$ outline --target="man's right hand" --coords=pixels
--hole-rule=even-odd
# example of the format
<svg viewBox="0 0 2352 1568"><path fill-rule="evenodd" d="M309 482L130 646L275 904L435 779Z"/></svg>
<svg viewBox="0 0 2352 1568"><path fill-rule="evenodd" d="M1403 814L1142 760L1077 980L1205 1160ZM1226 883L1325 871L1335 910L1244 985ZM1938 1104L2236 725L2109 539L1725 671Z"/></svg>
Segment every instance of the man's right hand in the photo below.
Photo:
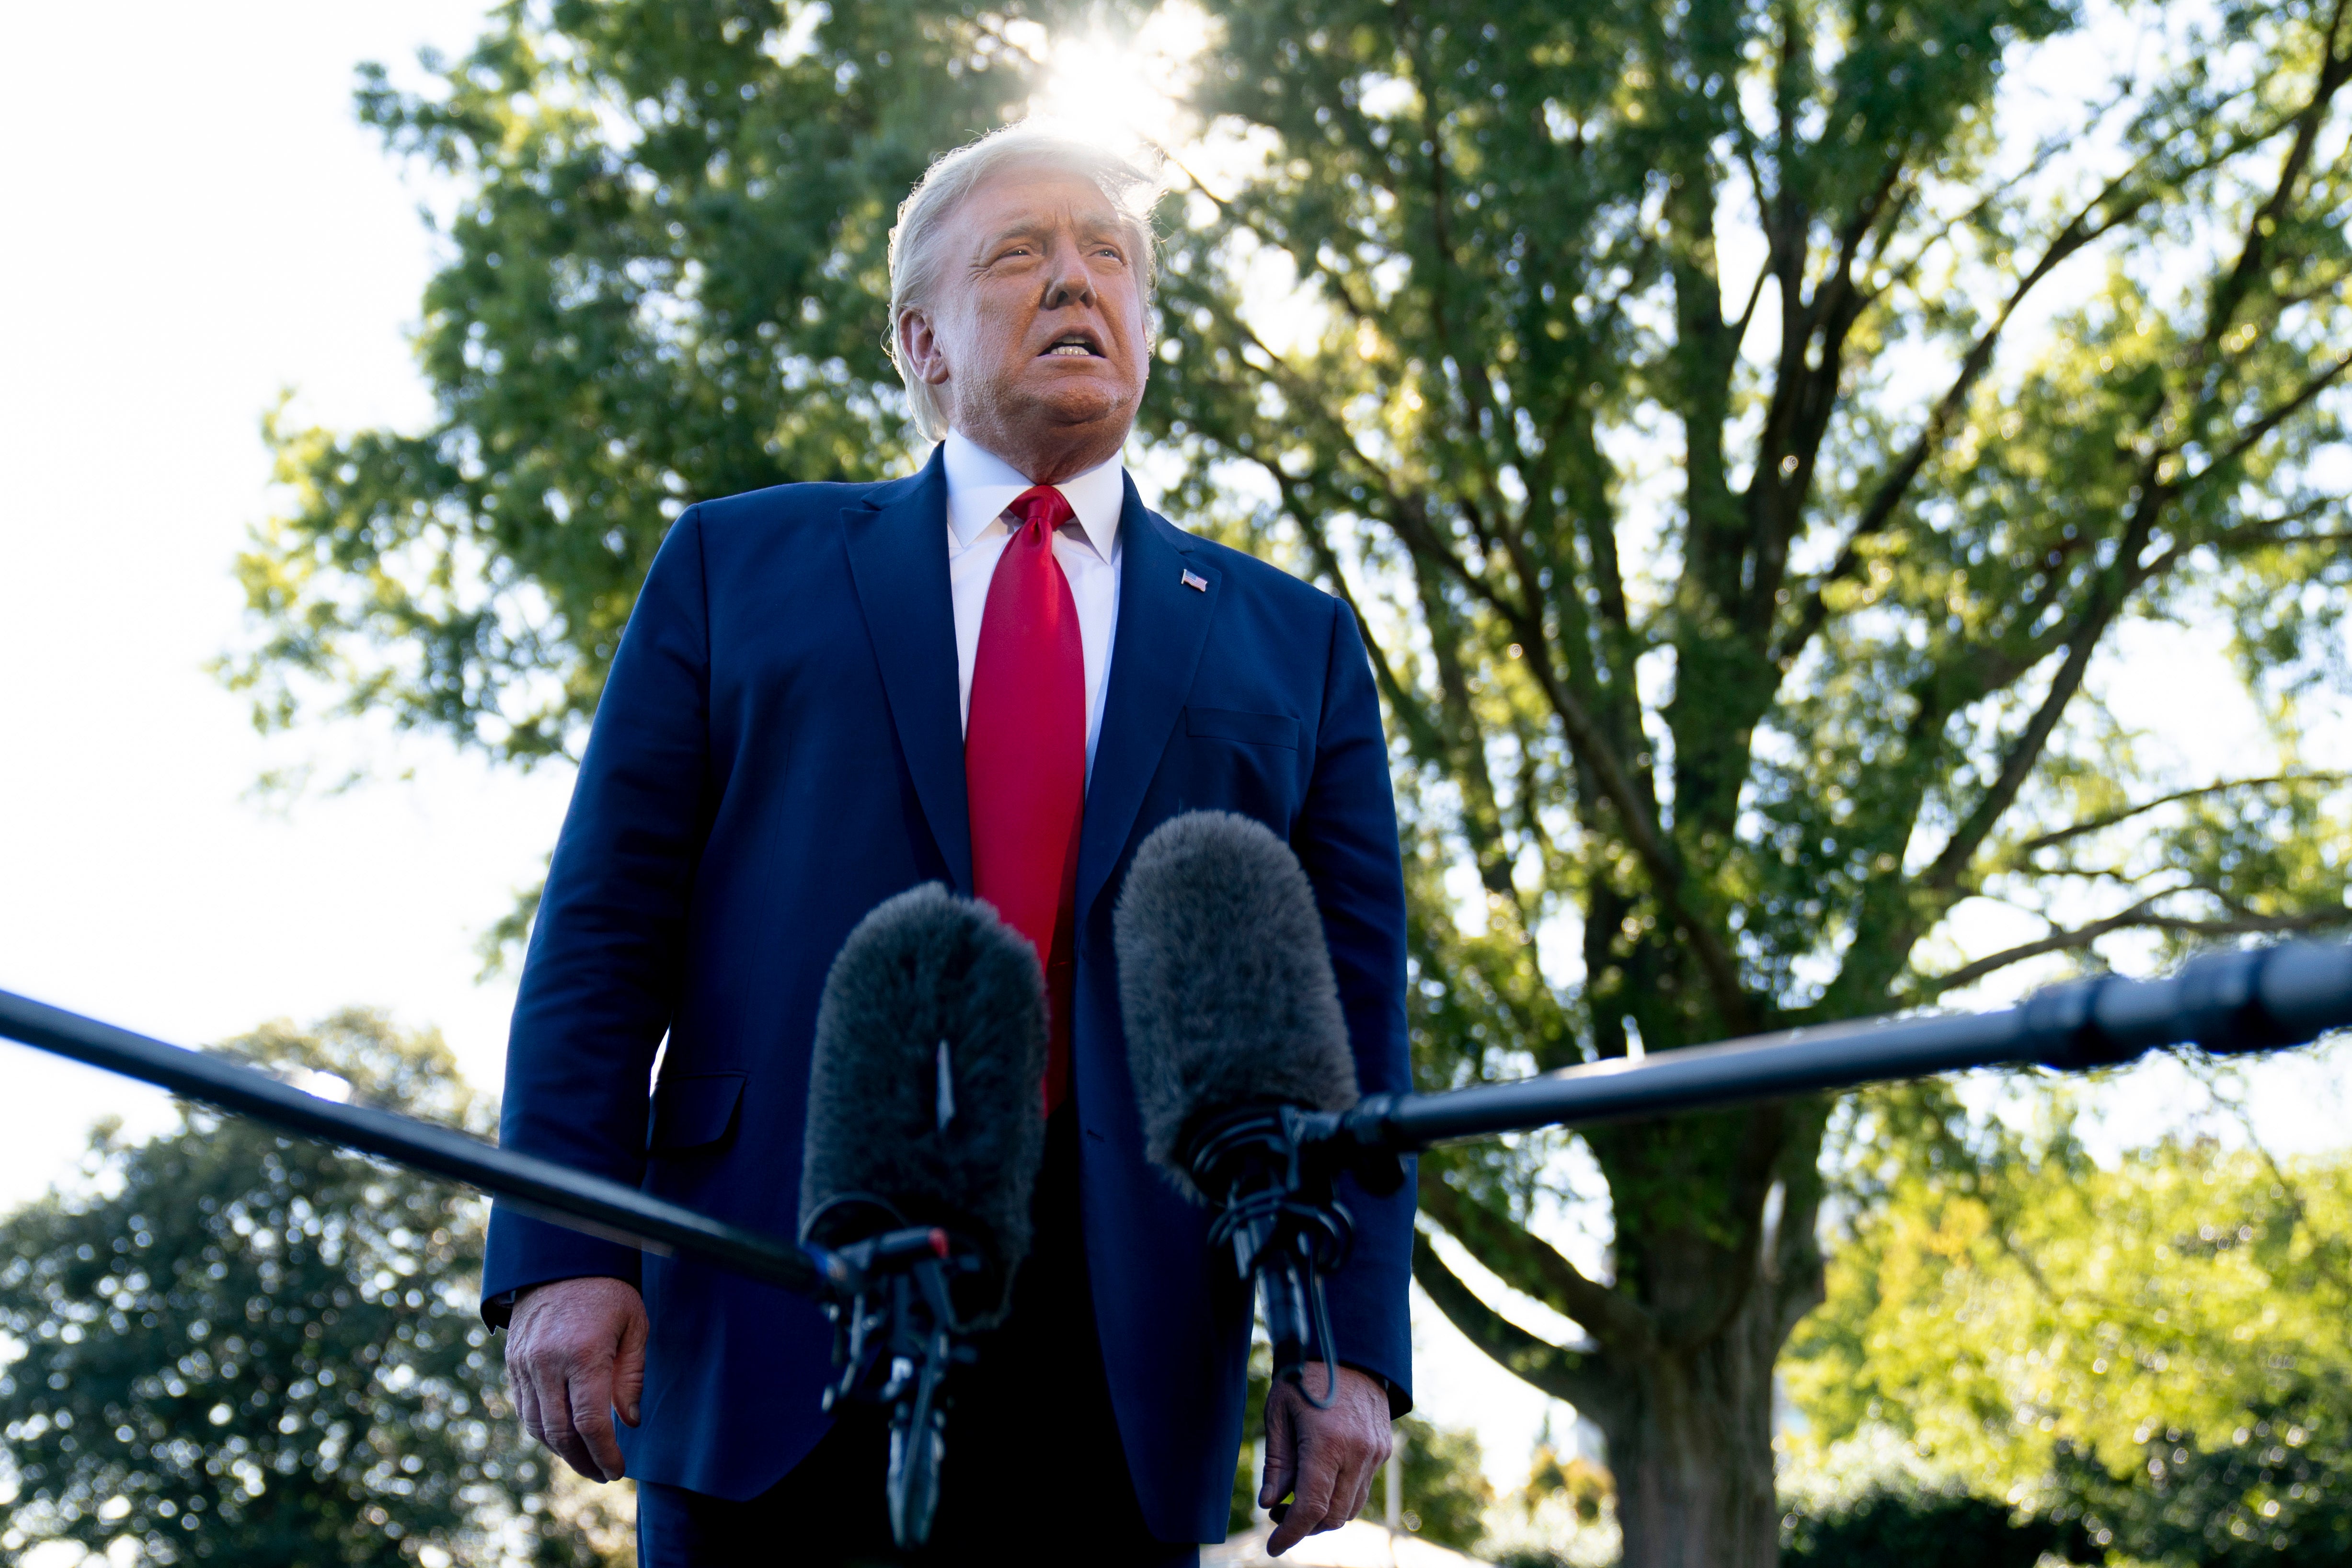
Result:
<svg viewBox="0 0 2352 1568"><path fill-rule="evenodd" d="M505 1358L509 1386L526 1431L589 1479L610 1482L622 1477L625 1469L612 1422L614 1410L633 1428L639 1421L648 1324L640 1292L623 1280L583 1276L534 1286L520 1293L509 1317Z"/></svg>

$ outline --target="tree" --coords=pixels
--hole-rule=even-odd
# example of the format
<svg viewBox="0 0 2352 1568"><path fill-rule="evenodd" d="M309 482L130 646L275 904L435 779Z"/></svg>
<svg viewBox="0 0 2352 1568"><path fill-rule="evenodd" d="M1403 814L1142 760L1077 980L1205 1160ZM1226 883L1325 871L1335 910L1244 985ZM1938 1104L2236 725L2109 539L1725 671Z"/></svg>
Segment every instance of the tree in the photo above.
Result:
<svg viewBox="0 0 2352 1568"><path fill-rule="evenodd" d="M1172 340L1146 416L1192 463L1188 504L1206 509L1250 469L1265 501L1243 522L1354 601L1372 639L1417 846L1416 1020L1424 1084L1460 1083L1918 1003L2024 959L2131 929L2203 937L2342 921L2345 842L2337 783L2290 768L2252 781L2162 780L2102 718L2089 677L2121 627L2208 610L2237 615L2249 681L2276 693L2326 657L2347 573L2335 498L2307 465L2332 444L2347 349L2342 88L2352 68L2344 10L2241 5L2149 20L2133 76L2032 146L1991 123L2005 70L2075 18L2039 3L1412 6L1302 1L1229 8L1198 101L1266 150L1248 177L1195 196L1164 304ZM1769 1406L1775 1354L1820 1291L1817 1165L1826 1106L1803 1101L1586 1134L1614 1214L1613 1279L1591 1278L1528 1228L1556 1178L1540 1139L1426 1160L1423 1209L1502 1278L1578 1322L1589 1342L1554 1344L1514 1325L1423 1247L1416 1274L1472 1340L1605 1428L1629 1563L1764 1564L1775 1555ZM2048 936L1947 967L1921 946L1975 895L1999 895L2050 915ZM1275 335L1231 263L1269 246L1294 264L1314 305ZM2046 340L2008 341L2021 313L2070 267L2088 283ZM1443 881L1455 864L1476 870L1467 920Z"/></svg>
<svg viewBox="0 0 2352 1568"><path fill-rule="evenodd" d="M1423 1082L1440 1087L1924 1002L2030 959L2150 933L2167 944L2317 926L2345 917L2343 780L2295 763L2295 697L2344 674L2335 643L2352 568L2326 483L2347 365L2344 87L2352 67L2346 10L2280 1L2088 15L2136 65L2029 131L1994 123L2009 75L2076 36L2086 13L2044 0L1419 5L1288 0L1222 5L1193 95L1206 148L1178 148L1160 354L1145 420L1181 518L1297 565L1356 606L1389 707L1414 905L1412 1019ZM772 479L864 476L903 461L880 333L879 231L923 157L1016 110L1052 11L702 3L513 9L433 96L366 89L370 119L468 186L422 345L442 412L422 436L278 431L292 504L244 569L268 640L238 670L281 721L307 686L525 761L574 743L643 564L680 503ZM1765 1564L1777 1552L1769 1427L1773 1360L1822 1287L1814 1236L1826 1103L1801 1101L1588 1134L1613 1218L1612 1271L1591 1276L1538 1233L1563 1182L1559 1139L1528 1139L1424 1162L1423 1210L1505 1281L1573 1319L1589 1337L1561 1345L1524 1332L1423 1248L1416 1276L1475 1343L1606 1429L1630 1564ZM2284 760L2221 779L2168 774L2101 706L2099 660L2130 627L2225 617ZM2047 934L2004 951L1941 957L1956 907L2000 898L2046 917Z"/></svg>
<svg viewBox="0 0 2352 1568"><path fill-rule="evenodd" d="M149 1561L272 1565L603 1563L580 1524L554 1511L546 1469L517 1432L492 1338L473 1308L483 1238L480 1205L450 1187L188 1106L177 1131L136 1145L100 1130L89 1193L46 1197L0 1223L0 1327L23 1351L0 1372L0 1419L19 1489L0 1542L10 1559L40 1541L71 1541L96 1553L127 1537ZM247 1061L301 1082L327 1073L347 1084L352 1099L488 1132L495 1121L463 1088L437 1035L400 1036L374 1013L344 1012L304 1035L273 1025L223 1048Z"/></svg>
<svg viewBox="0 0 2352 1568"><path fill-rule="evenodd" d="M2074 1521L2096 1547L2163 1567L2339 1562L2352 1550L2352 1493L2342 1463L2352 1436L2352 1361L2342 1329L2352 1304L2352 1161L2342 1156L2282 1164L2253 1149L2228 1153L2209 1140L2161 1144L2104 1170L2084 1157L2060 1101L2036 1137L2011 1136L1932 1108L1906 1158L1885 1162L1885 1189L1830 1262L1827 1304L1799 1331L1787 1368L1788 1385L1817 1443L1833 1442L1869 1424L1888 1427L1983 1493L2039 1506L2051 1521ZM1923 1096L1883 1097L1874 1114L1918 1115Z"/></svg>

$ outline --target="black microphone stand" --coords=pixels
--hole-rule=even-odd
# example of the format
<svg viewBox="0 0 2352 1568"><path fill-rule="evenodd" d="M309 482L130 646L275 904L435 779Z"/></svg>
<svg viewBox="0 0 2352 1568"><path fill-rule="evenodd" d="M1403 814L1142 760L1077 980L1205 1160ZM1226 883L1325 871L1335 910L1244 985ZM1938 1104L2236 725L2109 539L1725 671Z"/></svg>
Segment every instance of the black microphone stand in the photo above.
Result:
<svg viewBox="0 0 2352 1568"><path fill-rule="evenodd" d="M907 1225L893 1206L869 1194L844 1194L818 1209L803 1226L803 1245L821 1260L831 1293L824 1307L835 1328L834 1359L839 1376L823 1394L822 1407L830 1412L845 1400L856 1399L887 1407L889 1438L886 1499L895 1542L901 1549L911 1550L927 1542L939 1498L949 1405L945 1382L951 1368L978 1359L971 1338L980 1327L960 1309L954 1287L960 1279L997 1285L980 1249L941 1227ZM837 1239L829 1249L807 1239L818 1233Z"/></svg>
<svg viewBox="0 0 2352 1568"><path fill-rule="evenodd" d="M1319 1359L1328 1369L1339 1366L1323 1281L1344 1263L1353 1242L1353 1218L1333 1191L1335 1163L1320 1158L1316 1127L1297 1106L1254 1106L1213 1119L1188 1141L1186 1164L1199 1190L1209 1197L1215 1211L1209 1234L1212 1248L1231 1247L1236 1279L1255 1282L1272 1349L1275 1377L1297 1383L1312 1404L1326 1409L1336 1396L1336 1372L1329 1375L1324 1396L1318 1397L1304 1382L1305 1363ZM1392 1155L1385 1169L1402 1175Z"/></svg>

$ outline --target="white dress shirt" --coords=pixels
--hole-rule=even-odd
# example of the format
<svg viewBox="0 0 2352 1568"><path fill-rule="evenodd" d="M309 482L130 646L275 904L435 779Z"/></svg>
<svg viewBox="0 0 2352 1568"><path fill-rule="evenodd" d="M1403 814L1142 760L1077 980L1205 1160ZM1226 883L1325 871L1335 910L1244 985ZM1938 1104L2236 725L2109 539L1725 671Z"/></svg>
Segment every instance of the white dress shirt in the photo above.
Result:
<svg viewBox="0 0 2352 1568"><path fill-rule="evenodd" d="M1120 513L1124 503L1124 466L1117 456L1055 486L1071 505L1076 519L1057 529L1053 550L1072 592L1081 632L1087 709L1086 754L1089 776L1099 736L1118 613ZM1011 532L1005 510L1032 483L1007 463L951 429L943 444L948 492L949 566L959 666L960 711L967 727L973 671L990 583Z"/></svg>

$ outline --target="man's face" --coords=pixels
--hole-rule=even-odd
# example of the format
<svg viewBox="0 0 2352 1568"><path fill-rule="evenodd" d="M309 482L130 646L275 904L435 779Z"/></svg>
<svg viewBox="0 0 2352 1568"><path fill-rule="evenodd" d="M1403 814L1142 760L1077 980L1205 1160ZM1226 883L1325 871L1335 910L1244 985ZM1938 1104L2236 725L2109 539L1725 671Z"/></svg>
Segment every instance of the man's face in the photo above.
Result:
<svg viewBox="0 0 2352 1568"><path fill-rule="evenodd" d="M1041 167L1004 171L974 189L951 215L942 272L931 307L908 311L900 339L919 373L938 387L955 429L1011 461L1076 447L1117 449L1131 427L1148 375L1141 282L1130 233L1108 199L1084 178Z"/></svg>

